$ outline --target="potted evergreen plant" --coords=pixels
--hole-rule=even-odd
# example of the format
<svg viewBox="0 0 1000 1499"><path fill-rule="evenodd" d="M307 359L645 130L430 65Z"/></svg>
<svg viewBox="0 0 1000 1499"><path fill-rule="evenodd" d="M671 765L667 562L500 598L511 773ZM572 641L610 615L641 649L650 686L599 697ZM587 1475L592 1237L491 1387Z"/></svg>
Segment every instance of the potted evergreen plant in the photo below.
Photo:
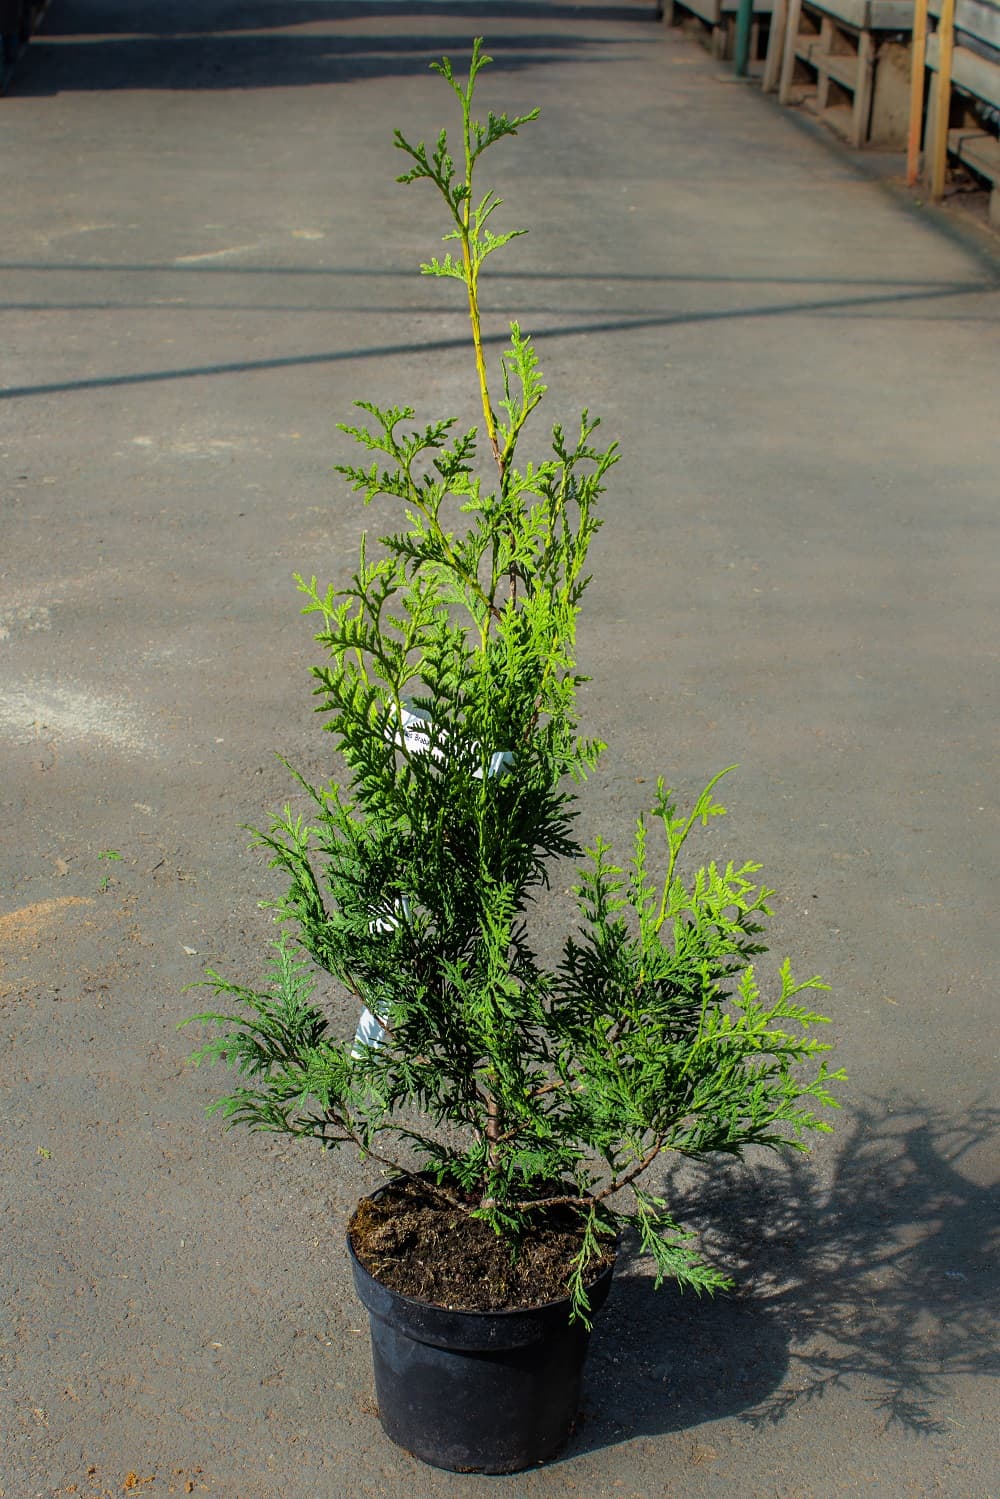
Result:
<svg viewBox="0 0 1000 1499"><path fill-rule="evenodd" d="M342 785L300 782L312 804L309 819L286 809L257 840L285 879L275 918L282 926L268 979L252 990L208 972L220 1008L194 1018L218 1028L194 1059L224 1062L241 1075L236 1089L213 1105L229 1122L356 1148L385 1178L352 1216L348 1243L357 1289L371 1316L380 1416L389 1436L430 1463L461 1470L510 1471L552 1456L572 1429L589 1326L606 1294L622 1228L664 1277L702 1292L727 1285L722 1271L705 1263L657 1190L655 1164L666 1151L698 1159L755 1145L804 1148L803 1136L830 1128L812 1110L833 1104L814 1015L800 997L822 981L797 982L783 963L771 998L762 997L753 967L770 898L751 863L681 870L688 837L724 810L713 798L718 775L684 812L661 781L650 818L639 818L628 860L619 864L601 837L587 850L576 887L578 922L553 967L540 963L532 933L536 897L554 860L582 858L575 793L604 747L577 734L575 634L599 499L618 452L596 441L597 421L584 413L574 434L555 427L543 457L523 457L524 430L545 393L532 343L514 323L493 393L480 329L479 284L484 261L522 231L493 233L496 194L474 195L473 178L483 152L537 117L471 116L477 74L490 60L476 41L465 81L446 58L435 64L461 106L461 147L451 155L445 130L432 148L394 137L411 162L400 182L430 181L444 199L455 249L421 270L460 281L466 290L483 430L458 433L449 418L417 426L412 408L361 404L367 424L344 428L370 456L340 470L367 502L389 503L394 518L341 588L299 580L325 659L314 669L315 691L345 768ZM313 985L316 967L347 987L363 1012L354 1037L337 1035Z"/></svg>

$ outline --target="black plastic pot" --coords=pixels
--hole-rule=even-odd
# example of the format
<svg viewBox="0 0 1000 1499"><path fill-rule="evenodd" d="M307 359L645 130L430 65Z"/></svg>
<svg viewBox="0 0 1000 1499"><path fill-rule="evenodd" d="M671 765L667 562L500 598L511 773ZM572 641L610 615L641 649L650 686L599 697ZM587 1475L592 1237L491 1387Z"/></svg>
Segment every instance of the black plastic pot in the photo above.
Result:
<svg viewBox="0 0 1000 1499"><path fill-rule="evenodd" d="M381 1423L390 1440L430 1465L455 1471L497 1473L518 1471L552 1458L568 1440L576 1417L589 1334L578 1320L570 1324L568 1298L517 1311L479 1312L452 1310L410 1299L382 1285L360 1264L348 1239L356 1292L369 1313L376 1392ZM613 1266L607 1267L589 1292L592 1316L603 1304L610 1288Z"/></svg>

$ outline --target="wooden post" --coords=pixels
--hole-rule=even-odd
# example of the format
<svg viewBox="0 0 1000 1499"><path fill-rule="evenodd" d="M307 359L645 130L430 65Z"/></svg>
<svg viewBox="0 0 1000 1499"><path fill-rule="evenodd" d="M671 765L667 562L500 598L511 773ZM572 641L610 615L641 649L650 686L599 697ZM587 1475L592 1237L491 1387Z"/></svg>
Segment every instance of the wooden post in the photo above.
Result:
<svg viewBox="0 0 1000 1499"><path fill-rule="evenodd" d="M928 0L914 0L914 10L911 49L911 83L907 159L907 185L913 188L919 175L921 137L923 120Z"/></svg>
<svg viewBox="0 0 1000 1499"><path fill-rule="evenodd" d="M933 128L928 150L929 194L931 201L940 201L944 191L947 163L947 151L951 93L951 82L954 36L954 0L943 0L938 29L938 68L934 86Z"/></svg>
<svg viewBox="0 0 1000 1499"><path fill-rule="evenodd" d="M826 66L827 59L833 52L835 27L831 17L824 15L821 20L820 40L818 48L813 55L817 70L816 91L816 112L821 114L828 108L830 79Z"/></svg>
<svg viewBox="0 0 1000 1499"><path fill-rule="evenodd" d="M873 34L868 30L862 30L858 36L857 70L851 128L851 144L856 148L862 147L867 139L871 112L875 62L875 46Z"/></svg>
<svg viewBox="0 0 1000 1499"><path fill-rule="evenodd" d="M762 87L764 93L774 92L777 88L783 52L787 12L787 0L775 0L772 12Z"/></svg>
<svg viewBox="0 0 1000 1499"><path fill-rule="evenodd" d="M788 0L788 8L784 46L779 86L779 102L786 106L790 100L796 57L796 48L801 18L801 8L802 0Z"/></svg>

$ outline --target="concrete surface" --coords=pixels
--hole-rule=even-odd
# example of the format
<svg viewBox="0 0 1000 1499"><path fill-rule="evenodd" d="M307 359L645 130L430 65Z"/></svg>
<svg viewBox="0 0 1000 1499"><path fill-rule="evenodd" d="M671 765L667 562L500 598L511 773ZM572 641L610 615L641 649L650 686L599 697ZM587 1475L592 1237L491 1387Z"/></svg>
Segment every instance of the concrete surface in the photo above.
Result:
<svg viewBox="0 0 1000 1499"><path fill-rule="evenodd" d="M2 1038L3 1497L193 1493L236 1499L579 1494L617 1499L816 1499L862 1494L997 1499L993 1398L995 1074L998 261L987 242L908 202L886 181L899 162L854 158L635 7L594 5L56 0L0 113L3 131L0 618L0 1014ZM243 833L294 790L275 753L322 777L331 748L309 710L310 627L297 613L293 572L344 579L364 516L330 467L351 451L336 427L356 397L417 400L426 415L476 415L457 289L415 275L442 230L430 193L395 186L391 126L428 136L451 113L428 59L484 32L498 63L482 84L483 107L544 110L532 134L496 153L509 223L533 226L485 292L491 336L515 316L536 335L552 390L550 419L589 405L622 442L583 631L589 726L611 744L585 798L583 827L622 840L660 772L686 791L739 760L709 853L756 855L780 892L774 947L830 979L834 1037L851 1077L837 1131L805 1162L676 1176L673 1198L738 1276L740 1293L708 1305L652 1292L642 1263L624 1273L594 1343L581 1428L563 1462L502 1482L432 1472L387 1445L373 1414L367 1340L348 1282L343 1217L373 1175L350 1160L224 1132L202 1112L221 1080L184 1066L193 1038L174 1029L200 998L181 991L210 962L246 978L258 971L275 884ZM564 910L555 897L543 913L555 944Z"/></svg>

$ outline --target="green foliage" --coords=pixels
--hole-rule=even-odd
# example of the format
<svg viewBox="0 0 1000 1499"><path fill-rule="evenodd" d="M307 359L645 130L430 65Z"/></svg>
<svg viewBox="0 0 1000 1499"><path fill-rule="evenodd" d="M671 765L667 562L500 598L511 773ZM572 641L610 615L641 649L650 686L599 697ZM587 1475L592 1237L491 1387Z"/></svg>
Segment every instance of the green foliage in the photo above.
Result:
<svg viewBox="0 0 1000 1499"><path fill-rule="evenodd" d="M314 786L297 776L312 805L308 819L287 808L256 839L285 882L274 912L284 930L264 984L252 990L206 974L220 1007L196 1017L219 1031L195 1056L234 1069L240 1085L215 1105L228 1123L313 1137L330 1147L346 1143L399 1170L421 1169L515 1243L532 1211L557 1202L578 1210L586 1232L569 1287L576 1313L587 1316L586 1279L603 1231L628 1222L663 1276L705 1291L727 1283L697 1253L646 1175L664 1151L696 1158L755 1145L804 1147L809 1134L829 1128L815 1110L833 1105L816 1015L800 998L822 981L796 982L785 962L771 998L763 998L754 969L771 892L756 882L757 864L681 868L688 837L722 813L711 782L685 814L661 781L650 818L640 818L625 863L599 838L585 851L576 838L576 794L604 747L578 735L576 628L605 479L619 455L585 411L572 435L557 426L542 457L521 458L523 429L545 394L534 348L515 322L500 364L501 400L492 404L479 328L478 277L485 258L517 235L486 228L500 202L491 191L475 201L472 173L483 152L537 116L472 118L475 77L488 60L477 41L464 85L446 58L436 66L462 105L462 149L453 156L444 130L432 149L395 138L414 163L400 182L430 181L444 199L462 257L430 261L423 270L465 284L489 457L479 464L479 431L457 432L453 418L418 424L412 407L357 403L366 420L344 428L366 455L339 470L367 504L386 506L392 517L371 556L363 536L356 572L341 588L298 579L325 660L314 668L315 694L345 768L344 783ZM534 899L553 859L584 859L576 888L580 922L553 969L539 964L531 932ZM334 1035L302 953L344 985L386 1028L379 1045Z"/></svg>

